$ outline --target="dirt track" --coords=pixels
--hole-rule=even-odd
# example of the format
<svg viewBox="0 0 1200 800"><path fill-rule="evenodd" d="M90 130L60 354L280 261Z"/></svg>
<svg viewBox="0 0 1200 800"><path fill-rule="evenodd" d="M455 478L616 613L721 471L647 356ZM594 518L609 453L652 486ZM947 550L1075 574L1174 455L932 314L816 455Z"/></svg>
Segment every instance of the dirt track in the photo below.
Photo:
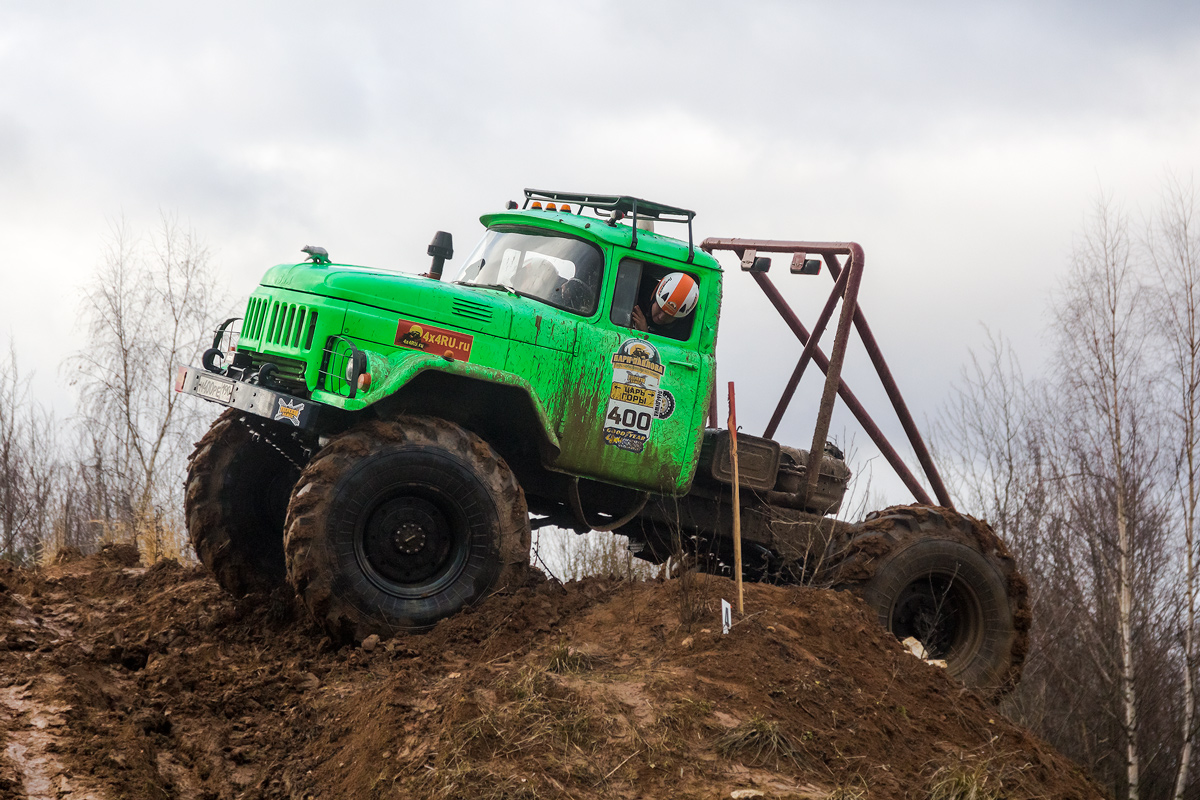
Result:
<svg viewBox="0 0 1200 800"><path fill-rule="evenodd" d="M286 596L231 601L203 571L166 562L144 569L128 547L32 573L0 564L0 798L432 798L721 798L738 789L755 788L769 797L927 797L933 784L966 773L1008 797L1102 797L1066 760L886 637L854 598L829 592L747 586L747 617L727 636L718 635L716 598L732 584L712 578L682 598L680 581L633 585L598 579L566 586L538 581L441 624L431 633L381 642L373 649L331 649ZM681 626L681 611L699 611L701 622Z"/></svg>

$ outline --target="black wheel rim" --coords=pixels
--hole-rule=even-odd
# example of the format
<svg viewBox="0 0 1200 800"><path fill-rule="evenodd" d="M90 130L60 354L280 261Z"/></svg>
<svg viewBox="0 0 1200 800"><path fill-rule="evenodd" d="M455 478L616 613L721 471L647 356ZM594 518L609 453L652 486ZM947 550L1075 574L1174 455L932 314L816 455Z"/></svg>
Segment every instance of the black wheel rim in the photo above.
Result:
<svg viewBox="0 0 1200 800"><path fill-rule="evenodd" d="M978 598L969 585L957 573L931 572L911 582L900 592L893 605L890 617L890 631L902 641L911 636L921 642L929 658L945 660L952 674L970 661L979 648L983 634L982 612Z"/></svg>
<svg viewBox="0 0 1200 800"><path fill-rule="evenodd" d="M455 503L434 487L399 486L390 487L374 499L355 530L355 553L360 566L370 581L381 590L397 597L411 599L426 597L435 594L454 582L467 560L468 547L467 521Z"/></svg>

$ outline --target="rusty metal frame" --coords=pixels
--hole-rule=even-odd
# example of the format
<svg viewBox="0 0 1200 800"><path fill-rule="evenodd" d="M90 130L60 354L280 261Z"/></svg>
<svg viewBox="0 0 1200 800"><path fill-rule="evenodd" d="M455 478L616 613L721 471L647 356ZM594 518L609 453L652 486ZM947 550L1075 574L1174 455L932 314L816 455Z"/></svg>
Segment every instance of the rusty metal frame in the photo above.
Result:
<svg viewBox="0 0 1200 800"><path fill-rule="evenodd" d="M802 345L803 350L764 433L768 439L774 435L809 362L815 362L826 377L813 438L807 472L809 492L814 490L836 396L840 395L861 426L919 503L932 505L933 501L841 376L850 324L854 325L940 505L953 509L950 497L857 300L865 258L862 247L854 242L813 242L747 239L707 238L699 247L706 252L731 251L741 259L742 270L750 273ZM785 253L793 255L790 271L793 275L803 273L808 255L821 256L835 284L810 334L769 277L760 253ZM818 344L840 299L841 307L831 354L827 357ZM716 427L716 399L715 390L710 405L710 422ZM849 256L844 266L837 256Z"/></svg>

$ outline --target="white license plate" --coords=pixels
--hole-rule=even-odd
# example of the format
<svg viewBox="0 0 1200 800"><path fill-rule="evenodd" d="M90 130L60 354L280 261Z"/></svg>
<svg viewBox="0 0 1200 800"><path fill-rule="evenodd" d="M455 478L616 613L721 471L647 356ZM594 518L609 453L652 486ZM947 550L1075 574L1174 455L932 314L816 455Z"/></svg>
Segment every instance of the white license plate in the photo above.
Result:
<svg viewBox="0 0 1200 800"><path fill-rule="evenodd" d="M200 376L197 383L195 391L198 395L225 403L231 402L234 385L205 376Z"/></svg>

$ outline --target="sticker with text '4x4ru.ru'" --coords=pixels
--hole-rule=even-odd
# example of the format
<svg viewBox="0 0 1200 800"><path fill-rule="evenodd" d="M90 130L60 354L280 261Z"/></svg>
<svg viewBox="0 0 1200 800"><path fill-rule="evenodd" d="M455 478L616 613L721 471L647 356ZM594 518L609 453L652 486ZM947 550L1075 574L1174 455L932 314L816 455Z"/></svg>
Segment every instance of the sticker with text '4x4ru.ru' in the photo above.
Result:
<svg viewBox="0 0 1200 800"><path fill-rule="evenodd" d="M659 354L653 345L641 339L632 338L624 341L612 358L613 377L605 415L603 434L605 443L635 453L641 453L650 437L654 418L668 418L674 410L674 398L666 391L660 388L660 382L665 373Z"/></svg>
<svg viewBox="0 0 1200 800"><path fill-rule="evenodd" d="M473 341L473 336L456 331L403 319L399 319L395 340L397 346L424 351L436 355L455 360L468 361Z"/></svg>

